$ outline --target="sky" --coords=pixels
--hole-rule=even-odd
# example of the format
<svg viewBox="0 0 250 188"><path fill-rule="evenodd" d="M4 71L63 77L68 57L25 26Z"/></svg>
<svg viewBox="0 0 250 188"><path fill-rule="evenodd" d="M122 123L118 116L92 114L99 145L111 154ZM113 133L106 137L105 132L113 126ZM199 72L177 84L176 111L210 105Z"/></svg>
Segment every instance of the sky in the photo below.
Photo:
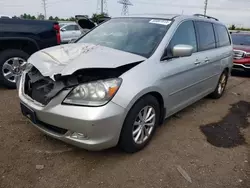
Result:
<svg viewBox="0 0 250 188"><path fill-rule="evenodd" d="M129 6L129 14L157 13L183 14L187 14L204 13L204 0L129 0L134 6ZM209 15L217 18L221 21L228 25L234 24L238 27L250 27L250 0L208 0L208 4L207 15ZM100 6L98 6L98 0L47 0L47 16L55 16L67 18L78 14L83 15L91 15L99 11L100 13ZM21 14L26 13L34 15L38 15L40 13L44 13L42 5L42 0L0 0L0 14L9 15L11 16L15 15L19 16ZM107 2L107 9L110 16L120 16L122 9L122 5L117 3L118 0L106 0Z"/></svg>

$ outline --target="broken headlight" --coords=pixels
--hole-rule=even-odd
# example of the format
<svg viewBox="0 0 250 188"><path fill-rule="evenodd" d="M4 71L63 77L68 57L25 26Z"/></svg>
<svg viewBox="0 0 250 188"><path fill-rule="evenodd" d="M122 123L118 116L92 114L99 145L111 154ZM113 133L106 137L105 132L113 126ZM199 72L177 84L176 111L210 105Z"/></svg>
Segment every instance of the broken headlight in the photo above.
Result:
<svg viewBox="0 0 250 188"><path fill-rule="evenodd" d="M111 100L118 90L121 84L122 80L122 79L118 78L114 78L114 79L101 80L99 81L82 84L74 88L70 93L65 99L63 103L68 104L80 105L87 106L100 106L105 104Z"/></svg>

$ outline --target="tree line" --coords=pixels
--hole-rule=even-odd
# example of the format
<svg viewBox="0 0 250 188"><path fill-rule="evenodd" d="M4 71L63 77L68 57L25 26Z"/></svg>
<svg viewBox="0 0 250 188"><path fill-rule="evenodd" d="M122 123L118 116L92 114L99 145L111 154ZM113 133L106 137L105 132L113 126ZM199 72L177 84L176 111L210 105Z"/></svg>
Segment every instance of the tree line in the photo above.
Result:
<svg viewBox="0 0 250 188"><path fill-rule="evenodd" d="M42 14L37 15L37 16L29 14L23 13L25 14L21 14L19 18L25 19L38 20L44 20L45 18L46 17ZM88 15L83 15L86 17L91 19L92 21L97 22L98 22L99 19L103 17L110 16L106 13L98 14L94 13L90 18ZM57 16L53 17L54 16L50 16L49 15L48 20L63 21L76 21L76 18L74 17L65 18L61 18ZM13 18L17 18L15 15Z"/></svg>
<svg viewBox="0 0 250 188"><path fill-rule="evenodd" d="M233 24L227 29L231 30L235 30L246 31L250 31L250 28L246 28L238 27L235 26L237 25Z"/></svg>

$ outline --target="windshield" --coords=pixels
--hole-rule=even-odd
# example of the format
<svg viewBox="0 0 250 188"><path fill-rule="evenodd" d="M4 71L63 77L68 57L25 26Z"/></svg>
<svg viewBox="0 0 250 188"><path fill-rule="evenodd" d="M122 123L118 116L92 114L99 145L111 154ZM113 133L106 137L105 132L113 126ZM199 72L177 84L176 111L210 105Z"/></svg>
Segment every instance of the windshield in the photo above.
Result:
<svg viewBox="0 0 250 188"><path fill-rule="evenodd" d="M89 43L103 46L140 55L149 58L154 51L156 49L168 30L171 22L168 20L161 20L145 18L116 18L108 21L88 33L79 40L78 43Z"/></svg>
<svg viewBox="0 0 250 188"><path fill-rule="evenodd" d="M250 35L242 34L232 34L232 36L233 44L238 45L249 45L250 47Z"/></svg>

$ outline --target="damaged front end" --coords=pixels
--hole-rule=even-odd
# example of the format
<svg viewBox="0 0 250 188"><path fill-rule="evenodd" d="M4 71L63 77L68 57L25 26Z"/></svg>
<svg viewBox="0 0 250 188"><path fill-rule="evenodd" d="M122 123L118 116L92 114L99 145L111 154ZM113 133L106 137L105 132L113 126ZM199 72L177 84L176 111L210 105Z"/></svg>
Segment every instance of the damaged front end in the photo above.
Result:
<svg viewBox="0 0 250 188"><path fill-rule="evenodd" d="M34 65L29 71L25 71L23 75L23 91L25 95L26 95L35 101L45 106L56 96L63 90L73 88L81 84L102 80L108 79L117 78L121 75L140 63L143 61L125 65L115 68L92 68L82 69L78 70L71 75L65 75L63 76L59 74L54 75L54 79L48 76L43 76L38 69Z"/></svg>

